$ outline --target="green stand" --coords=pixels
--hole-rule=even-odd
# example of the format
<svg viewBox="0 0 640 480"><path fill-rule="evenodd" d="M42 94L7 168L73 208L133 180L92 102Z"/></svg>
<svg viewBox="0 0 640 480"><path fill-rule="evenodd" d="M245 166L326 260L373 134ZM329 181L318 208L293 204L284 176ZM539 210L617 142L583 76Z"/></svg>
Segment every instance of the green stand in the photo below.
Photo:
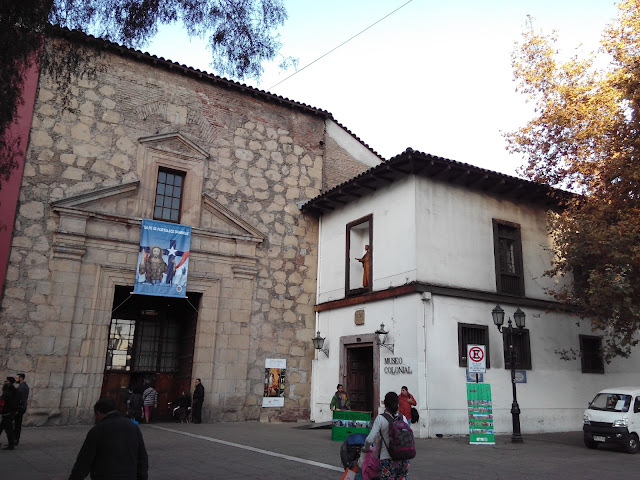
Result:
<svg viewBox="0 0 640 480"><path fill-rule="evenodd" d="M333 413L333 420L331 440L336 441L344 441L351 433L360 433L369 434L371 427L371 413L367 412L343 410L335 410Z"/></svg>

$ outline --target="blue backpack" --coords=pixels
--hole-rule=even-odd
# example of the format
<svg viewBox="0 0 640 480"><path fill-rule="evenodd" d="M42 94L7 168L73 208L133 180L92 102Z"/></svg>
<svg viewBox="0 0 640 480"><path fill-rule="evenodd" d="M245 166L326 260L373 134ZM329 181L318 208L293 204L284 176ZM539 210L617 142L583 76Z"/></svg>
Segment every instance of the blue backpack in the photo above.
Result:
<svg viewBox="0 0 640 480"><path fill-rule="evenodd" d="M384 437L380 435L386 447L392 460L399 461L409 460L416 456L415 441L413 432L408 424L399 416L394 418L386 412L382 414L389 423L389 445L384 441Z"/></svg>

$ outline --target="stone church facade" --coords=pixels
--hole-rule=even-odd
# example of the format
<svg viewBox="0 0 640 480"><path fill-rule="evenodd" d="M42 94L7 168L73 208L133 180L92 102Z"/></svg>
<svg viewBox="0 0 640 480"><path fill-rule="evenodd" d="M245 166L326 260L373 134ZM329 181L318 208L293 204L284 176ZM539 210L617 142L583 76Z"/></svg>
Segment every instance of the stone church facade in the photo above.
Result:
<svg viewBox="0 0 640 480"><path fill-rule="evenodd" d="M90 422L93 404L102 395L112 395L123 405L127 390L134 382L153 381L160 394L158 418L167 417L167 404L181 389L192 390L194 378L201 378L206 391L203 413L204 421L289 420L309 417L318 255L318 222L298 209L303 202L381 162L380 158L327 112L101 40L66 30L47 38L48 46L70 44L84 52L95 74L71 80L65 105L59 83L41 69L0 314L0 369L8 374L25 372L32 391L28 415L29 424L62 424ZM132 295L137 265L142 218L153 219L161 174L182 178L183 186L177 209L180 224L192 226L190 265L186 300ZM287 359L285 399L283 408L262 408L266 358ZM120 364L114 358L135 357L144 348L146 362L130 358Z"/></svg>

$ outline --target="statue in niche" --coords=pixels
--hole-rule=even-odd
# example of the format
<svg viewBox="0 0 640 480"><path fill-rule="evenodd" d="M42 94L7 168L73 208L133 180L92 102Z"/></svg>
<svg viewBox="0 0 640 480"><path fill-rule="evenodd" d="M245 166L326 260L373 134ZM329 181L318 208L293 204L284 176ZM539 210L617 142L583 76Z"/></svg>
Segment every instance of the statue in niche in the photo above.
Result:
<svg viewBox="0 0 640 480"><path fill-rule="evenodd" d="M369 245L365 245L365 251L364 255L360 258L356 258L356 260L362 263L363 269L363 287L369 287L370 272L371 258L370 249Z"/></svg>

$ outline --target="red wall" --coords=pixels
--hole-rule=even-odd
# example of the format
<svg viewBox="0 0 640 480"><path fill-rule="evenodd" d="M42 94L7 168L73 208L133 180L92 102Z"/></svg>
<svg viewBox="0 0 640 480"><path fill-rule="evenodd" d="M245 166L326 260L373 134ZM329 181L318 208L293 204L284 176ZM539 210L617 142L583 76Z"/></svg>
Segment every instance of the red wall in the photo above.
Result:
<svg viewBox="0 0 640 480"><path fill-rule="evenodd" d="M8 262L11 246L13 229L16 210L22 179L26 154L39 75L39 64L36 62L26 71L24 79L23 103L18 109L18 115L9 131L10 138L20 137L19 151L20 151L18 166L13 172L9 180L0 186L0 225L5 225L6 229L0 230L0 301L3 295Z"/></svg>

